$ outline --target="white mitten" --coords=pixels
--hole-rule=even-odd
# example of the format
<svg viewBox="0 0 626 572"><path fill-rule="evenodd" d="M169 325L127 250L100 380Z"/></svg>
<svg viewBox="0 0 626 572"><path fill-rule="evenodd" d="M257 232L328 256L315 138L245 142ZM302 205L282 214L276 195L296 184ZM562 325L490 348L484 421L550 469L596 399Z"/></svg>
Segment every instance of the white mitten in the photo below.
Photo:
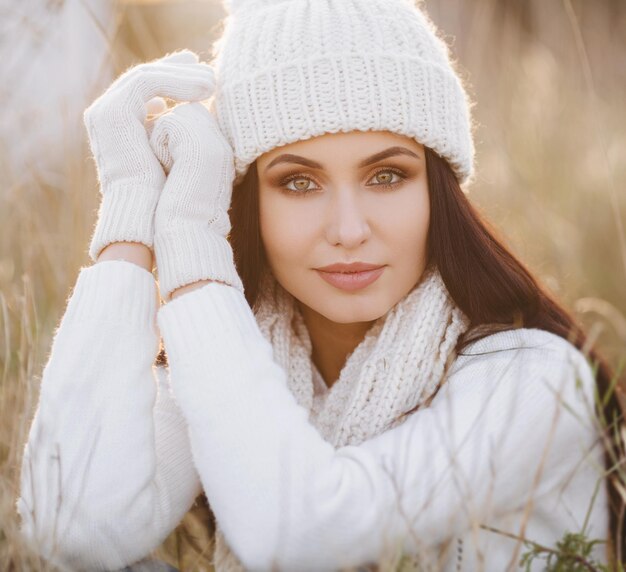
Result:
<svg viewBox="0 0 626 572"><path fill-rule="evenodd" d="M154 246L160 290L164 300L169 300L174 289L204 279L216 280L231 285L243 292L243 285L235 267L232 248L227 238L231 225L228 215L235 172L233 151L221 131L213 114L201 103L183 103L156 119L149 143L168 174L167 179L156 209Z"/></svg>
<svg viewBox="0 0 626 572"><path fill-rule="evenodd" d="M149 247L153 247L154 215L159 196L165 181L165 174L150 145L145 123L148 102L153 103L155 98L165 97L180 101L195 101L208 98L214 89L214 74L207 64L199 63L197 55L185 49L155 61L138 65L125 72L97 99L85 110L84 119L97 169L102 196L96 225L89 249L90 258L95 262L102 249L109 244L118 241L140 242Z"/></svg>

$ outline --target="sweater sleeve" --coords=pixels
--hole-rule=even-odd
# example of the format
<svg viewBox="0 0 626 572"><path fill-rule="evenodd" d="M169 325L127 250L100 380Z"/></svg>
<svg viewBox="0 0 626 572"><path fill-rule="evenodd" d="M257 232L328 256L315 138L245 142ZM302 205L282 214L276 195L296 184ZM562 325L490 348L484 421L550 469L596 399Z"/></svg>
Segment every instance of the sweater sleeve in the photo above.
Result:
<svg viewBox="0 0 626 572"><path fill-rule="evenodd" d="M495 334L478 342L476 355L457 359L453 372L429 407L411 414L403 423L359 445L335 448L322 438L288 388L284 370L273 360L271 344L263 337L241 292L215 281L175 299L160 309L157 317L170 360L172 390L189 425L192 450L204 489L229 544L247 569L268 570L276 564L280 570L343 568L376 562L389 545L403 544L407 552L415 552L415 539L432 546L458 532L469 530L471 520L485 516L489 506L497 514L516 508L532 495L535 499L563 481L596 438L590 418L594 380L584 356L562 338L540 330ZM526 339L533 343L519 349L510 349Z"/></svg>
<svg viewBox="0 0 626 572"><path fill-rule="evenodd" d="M105 570L117 569L139 560L159 545L182 518L201 489L199 478L193 465L185 422L167 387L167 372L153 365L158 349L159 338L156 317L159 300L153 274L128 261L104 261L81 269L64 314L55 332L50 353L42 375L38 404L23 452L20 493L16 506L21 518L21 533L37 552L52 563L74 569Z"/></svg>

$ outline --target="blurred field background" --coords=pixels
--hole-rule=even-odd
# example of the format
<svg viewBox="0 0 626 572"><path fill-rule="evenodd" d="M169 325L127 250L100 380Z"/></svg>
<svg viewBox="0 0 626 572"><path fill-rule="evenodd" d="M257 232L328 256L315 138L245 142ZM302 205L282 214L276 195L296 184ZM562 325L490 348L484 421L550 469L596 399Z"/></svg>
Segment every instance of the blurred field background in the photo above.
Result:
<svg viewBox="0 0 626 572"><path fill-rule="evenodd" d="M425 7L452 47L474 102L478 172L469 197L502 230L512 248L573 311L615 368L626 360L626 4L623 0L425 0ZM82 123L82 111L129 65L152 59L179 48L191 48L207 59L224 12L218 0L131 0L112 2L100 0L0 0L0 349L0 570L39 570L17 538L14 502L18 494L19 464L52 336L80 267L91 263L87 250L100 199Z"/></svg>

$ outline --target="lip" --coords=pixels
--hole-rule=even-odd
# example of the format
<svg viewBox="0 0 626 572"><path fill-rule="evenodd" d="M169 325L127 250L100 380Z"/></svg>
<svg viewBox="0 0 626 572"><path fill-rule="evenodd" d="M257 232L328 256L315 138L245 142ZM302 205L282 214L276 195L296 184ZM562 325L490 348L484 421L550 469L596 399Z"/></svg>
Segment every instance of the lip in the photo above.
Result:
<svg viewBox="0 0 626 572"><path fill-rule="evenodd" d="M384 271L385 266L366 265L370 268L359 271L343 272L336 271L331 272L320 269L316 269L319 275L328 283L340 289L348 291L355 291L366 287L378 279ZM332 265L335 267L348 266L357 267L359 263L354 265Z"/></svg>
<svg viewBox="0 0 626 572"><path fill-rule="evenodd" d="M358 272L376 269L382 267L383 265L374 264L358 261L350 263L337 263L323 267L317 268L317 270L328 272Z"/></svg>

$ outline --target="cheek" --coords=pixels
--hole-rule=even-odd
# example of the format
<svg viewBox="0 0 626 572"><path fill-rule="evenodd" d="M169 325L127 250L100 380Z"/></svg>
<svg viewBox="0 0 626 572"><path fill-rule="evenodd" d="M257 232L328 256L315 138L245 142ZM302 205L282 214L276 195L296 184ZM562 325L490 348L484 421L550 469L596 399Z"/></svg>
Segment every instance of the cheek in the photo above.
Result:
<svg viewBox="0 0 626 572"><path fill-rule="evenodd" d="M312 217L307 216L307 211L294 201L283 200L268 193L268 197L261 195L259 203L259 217L261 238L269 261L273 266L301 259L302 255L306 251L311 233Z"/></svg>
<svg viewBox="0 0 626 572"><path fill-rule="evenodd" d="M414 259L416 250L421 257L425 250L430 218L430 209L427 191L420 189L415 189L401 197L388 208L380 211L384 213L384 222L387 239L398 255L411 254Z"/></svg>

